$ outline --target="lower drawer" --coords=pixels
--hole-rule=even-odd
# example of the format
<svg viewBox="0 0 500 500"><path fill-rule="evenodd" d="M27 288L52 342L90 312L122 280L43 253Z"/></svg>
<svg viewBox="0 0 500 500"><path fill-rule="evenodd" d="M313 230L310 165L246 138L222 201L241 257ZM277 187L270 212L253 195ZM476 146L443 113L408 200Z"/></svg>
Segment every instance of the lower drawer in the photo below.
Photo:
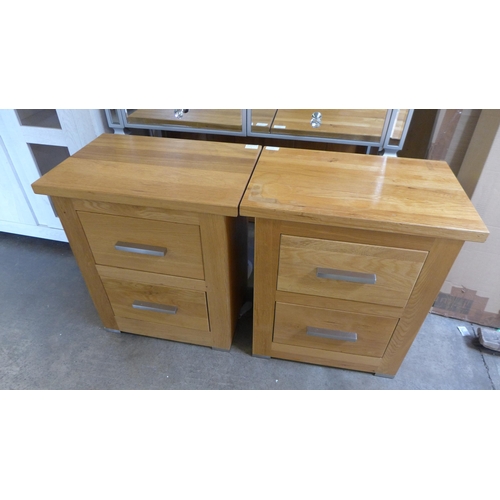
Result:
<svg viewBox="0 0 500 500"><path fill-rule="evenodd" d="M115 317L118 328L121 332L136 334L156 338L192 344L207 346L213 346L212 336L211 332L186 328L134 319L119 317Z"/></svg>
<svg viewBox="0 0 500 500"><path fill-rule="evenodd" d="M376 357L382 357L397 324L398 319L332 310L277 302L276 305L273 341L275 343L299 346Z"/></svg>
<svg viewBox="0 0 500 500"><path fill-rule="evenodd" d="M120 317L173 326L205 331L210 331L207 308L206 293L201 291L191 290L126 281L102 277L101 278L111 303L115 316Z"/></svg>

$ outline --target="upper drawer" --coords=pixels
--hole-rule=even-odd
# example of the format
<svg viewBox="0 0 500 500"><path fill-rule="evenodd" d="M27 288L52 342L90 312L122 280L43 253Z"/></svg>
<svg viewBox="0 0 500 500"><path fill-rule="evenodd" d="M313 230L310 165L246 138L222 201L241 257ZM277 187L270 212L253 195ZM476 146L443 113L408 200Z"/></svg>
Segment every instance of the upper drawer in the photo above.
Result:
<svg viewBox="0 0 500 500"><path fill-rule="evenodd" d="M278 279L278 289L284 291L385 305L404 307L410 295L427 255L426 251L421 251L386 247L282 235L281 240Z"/></svg>
<svg viewBox="0 0 500 500"><path fill-rule="evenodd" d="M99 264L191 278L204 279L204 274L199 227L195 225L165 222L83 212L78 214L94 256L95 262Z"/></svg>

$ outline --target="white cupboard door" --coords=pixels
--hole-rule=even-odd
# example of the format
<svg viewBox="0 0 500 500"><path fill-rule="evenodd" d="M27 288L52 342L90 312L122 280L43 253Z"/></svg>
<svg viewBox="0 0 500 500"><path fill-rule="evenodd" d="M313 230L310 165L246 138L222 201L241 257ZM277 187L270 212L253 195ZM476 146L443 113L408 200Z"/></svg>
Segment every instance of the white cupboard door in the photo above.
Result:
<svg viewBox="0 0 500 500"><path fill-rule="evenodd" d="M16 110L0 110L0 134L6 154L10 160L10 164L14 166L18 182L24 193L24 197L30 205L37 224L52 228L63 229L48 196L35 195L31 188L31 184L47 171L65 158L69 156L68 148L64 146L64 137L61 129L48 127L42 128L33 127L29 125L23 125Z"/></svg>
<svg viewBox="0 0 500 500"><path fill-rule="evenodd" d="M3 225L10 223L35 225L36 221L26 197L14 167L6 149L2 136L0 136L0 220Z"/></svg>

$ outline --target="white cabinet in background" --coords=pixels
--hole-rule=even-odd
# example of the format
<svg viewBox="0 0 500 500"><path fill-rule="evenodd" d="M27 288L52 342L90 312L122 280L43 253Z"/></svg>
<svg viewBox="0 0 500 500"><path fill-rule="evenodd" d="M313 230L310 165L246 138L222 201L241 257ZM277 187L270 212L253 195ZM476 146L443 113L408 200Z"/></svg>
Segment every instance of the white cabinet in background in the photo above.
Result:
<svg viewBox="0 0 500 500"><path fill-rule="evenodd" d="M67 241L63 228L48 197L35 195L30 185L48 171L103 133L110 132L103 110L37 109L2 109L0 113L0 231L61 241Z"/></svg>

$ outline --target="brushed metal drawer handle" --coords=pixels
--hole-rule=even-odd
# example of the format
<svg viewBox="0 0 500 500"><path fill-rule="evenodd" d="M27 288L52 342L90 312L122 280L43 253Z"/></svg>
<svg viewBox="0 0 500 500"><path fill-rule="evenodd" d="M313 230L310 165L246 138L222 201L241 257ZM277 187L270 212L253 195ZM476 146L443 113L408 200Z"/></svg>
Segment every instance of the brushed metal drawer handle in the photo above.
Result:
<svg viewBox="0 0 500 500"><path fill-rule="evenodd" d="M135 309L147 311L158 312L168 314L176 314L178 308L175 306L158 304L142 301L133 301L132 307Z"/></svg>
<svg viewBox="0 0 500 500"><path fill-rule="evenodd" d="M366 284L376 284L376 274L367 273L363 273L333 269L323 268L316 268L316 276L319 278L323 278L333 280L352 282Z"/></svg>
<svg viewBox="0 0 500 500"><path fill-rule="evenodd" d="M164 257L167 252L167 248L160 247L156 246L145 245L133 243L118 241L115 245L115 250L146 255Z"/></svg>
<svg viewBox="0 0 500 500"><path fill-rule="evenodd" d="M338 340L352 342L357 342L357 333L353 332L348 332L337 330L333 330L311 327L307 327L306 335L319 337L326 338L334 340Z"/></svg>

